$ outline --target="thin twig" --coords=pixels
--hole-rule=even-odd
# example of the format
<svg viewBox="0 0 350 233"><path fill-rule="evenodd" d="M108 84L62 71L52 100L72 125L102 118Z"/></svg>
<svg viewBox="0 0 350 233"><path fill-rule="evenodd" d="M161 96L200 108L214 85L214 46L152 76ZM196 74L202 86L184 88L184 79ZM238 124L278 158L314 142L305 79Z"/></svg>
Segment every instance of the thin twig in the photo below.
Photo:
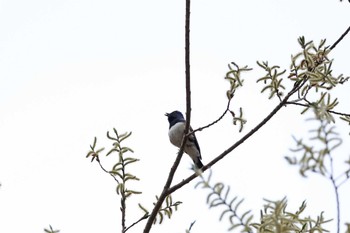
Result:
<svg viewBox="0 0 350 233"><path fill-rule="evenodd" d="M327 151L326 155L328 155L330 163L330 169L329 178L331 181L335 194L336 201L336 205L337 219L336 217L337 233L341 232L340 231L340 205L339 196L338 187L336 183L336 179L334 177L334 167L333 158L330 153L331 150L329 144L330 140L332 140L333 139L328 139L328 135L331 134L326 130L326 126L321 120L321 128L322 132L324 135L325 151Z"/></svg>
<svg viewBox="0 0 350 233"><path fill-rule="evenodd" d="M204 130L204 129L208 128L217 123L224 117L229 110L229 106L230 106L231 99L230 98L227 104L227 106L225 110L221 116L216 120L212 122L207 125L194 130L188 133L188 136L195 133L195 132Z"/></svg>
<svg viewBox="0 0 350 233"><path fill-rule="evenodd" d="M350 117L350 114L346 113L339 112L331 110L326 110L327 112L332 113L338 115ZM304 107L311 107L307 104L299 103L297 102L287 101L286 104L295 105L301 106Z"/></svg>
<svg viewBox="0 0 350 233"><path fill-rule="evenodd" d="M330 178L330 179L332 183L334 189L336 200L336 207L337 217L336 221L337 227L337 233L341 232L340 231L340 202L339 198L338 185L337 187L336 182L333 177L332 175Z"/></svg>
<svg viewBox="0 0 350 233"><path fill-rule="evenodd" d="M101 163L99 159L99 157L97 157L96 160L101 168L105 173L107 173L114 178L114 179L119 185L119 182L115 176L104 168Z"/></svg>
<svg viewBox="0 0 350 233"><path fill-rule="evenodd" d="M337 187L339 187L343 185L350 177L348 174L350 172L349 170L345 172L341 175L336 178L335 177L335 181L337 182ZM345 174L345 178L341 181L339 182L338 180L342 177L344 176Z"/></svg>
<svg viewBox="0 0 350 233"><path fill-rule="evenodd" d="M149 214L147 214L145 215L135 222L128 227L126 228L124 232L125 232L140 222L148 218L149 216Z"/></svg>
<svg viewBox="0 0 350 233"><path fill-rule="evenodd" d="M122 215L121 221L122 225L122 233L125 233L126 229L125 218L126 220L126 199L125 190L126 192L125 183L125 170L123 157L121 156L123 166L122 167L122 173L123 181L122 179L123 190L121 192L121 208L120 208Z"/></svg>

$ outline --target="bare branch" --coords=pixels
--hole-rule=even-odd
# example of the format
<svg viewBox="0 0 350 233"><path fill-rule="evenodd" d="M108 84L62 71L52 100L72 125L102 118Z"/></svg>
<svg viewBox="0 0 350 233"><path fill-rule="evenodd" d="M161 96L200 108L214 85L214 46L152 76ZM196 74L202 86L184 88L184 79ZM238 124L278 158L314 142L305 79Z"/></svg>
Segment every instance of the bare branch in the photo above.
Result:
<svg viewBox="0 0 350 233"><path fill-rule="evenodd" d="M175 161L171 169L167 180L162 192L149 217L147 221L146 225L144 229L144 233L149 233L155 218L156 218L157 214L161 207L165 199L169 194L169 188L172 182L174 175L183 155L185 144L188 137L187 133L188 133L190 127L191 107L191 100L190 77L190 0L186 0L186 5L185 28L185 52L186 86L186 123L184 137L179 151Z"/></svg>
<svg viewBox="0 0 350 233"><path fill-rule="evenodd" d="M138 220L125 229L124 233L125 232L128 231L128 230L140 222L148 218L149 216L150 215L146 214L143 216Z"/></svg>
<svg viewBox="0 0 350 233"><path fill-rule="evenodd" d="M202 131L204 129L208 128L217 123L224 117L229 110L229 106L230 106L231 99L229 99L227 105L226 109L225 110L221 116L216 120L212 122L207 125L194 130L193 131L188 133L188 136L192 134L193 134L198 131Z"/></svg>
<svg viewBox="0 0 350 233"><path fill-rule="evenodd" d="M119 185L119 182L115 176L104 168L100 161L99 157L97 157L96 160L101 168L105 173L107 173L114 178L114 179Z"/></svg>
<svg viewBox="0 0 350 233"><path fill-rule="evenodd" d="M333 50L343 39L347 34L348 32L349 34L350 29L350 25L348 28L339 38L330 48L330 50Z"/></svg>

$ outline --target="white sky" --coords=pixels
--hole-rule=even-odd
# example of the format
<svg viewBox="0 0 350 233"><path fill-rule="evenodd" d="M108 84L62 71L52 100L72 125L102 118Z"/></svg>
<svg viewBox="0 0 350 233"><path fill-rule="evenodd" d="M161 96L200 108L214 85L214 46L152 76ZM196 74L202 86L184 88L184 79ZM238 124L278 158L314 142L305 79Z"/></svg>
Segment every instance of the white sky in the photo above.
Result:
<svg viewBox="0 0 350 233"><path fill-rule="evenodd" d="M0 158L0 232L42 232L49 224L65 233L78 232L120 232L119 198L115 192L115 182L85 157L94 136L98 136L98 145L106 147L110 145L105 136L106 131L116 128L121 132L133 130L133 136L125 143L136 151L134 155L142 160L131 171L142 179L132 187L145 193L130 200L127 210L129 225L142 215L136 204L140 202L151 210L155 195L159 195L177 151L169 142L167 137L168 123L163 113L177 109L185 111L184 66L184 1L138 0L129 1L51 0L0 0ZM266 116L278 100L267 101L267 94L259 95L261 86L255 84L255 80L263 75L257 67L255 60L264 60L287 68L292 54L298 51L297 38L302 35L317 42L325 37L330 45L349 27L349 3L335 0L317 0L219 1L197 0L192 3L191 41L192 45L192 128L209 123L221 114L226 104L225 93L229 85L223 78L231 61L256 68L245 76L247 87L238 92L231 106L234 111L243 106L248 122L243 133L247 132ZM291 135L301 136L308 130L298 108L289 107L284 109L257 134L213 168L213 181L222 181L231 186L231 194L246 198L244 208L253 210L257 221L264 198L277 200L287 195L292 212L306 199L308 204L307 215L315 216L324 210L327 218L335 218L335 199L329 182L313 174L307 179L300 178L296 167L289 167L283 158L294 144ZM219 224L219 210L209 211L205 203L207 192L194 188L196 180L172 196L184 203L174 215L173 220L154 227L153 232L183 232L196 219L192 232L224 232L229 226L226 220ZM242 136L236 127L231 126L229 117L219 124L196 135L201 147L204 164L208 162ZM333 67L336 73L350 74L348 55L350 48L350 40L347 36L331 54L336 60ZM349 207L350 184L346 184L340 188L342 223L350 220ZM334 94L342 101L338 110L349 113L348 84ZM189 176L190 159L184 156L174 182ZM337 150L340 163L350 154L346 140L342 149ZM140 232L146 222L141 222L132 232ZM350 129L338 121L346 137ZM113 164L113 156L104 161L107 168ZM327 226L333 232L334 222Z"/></svg>

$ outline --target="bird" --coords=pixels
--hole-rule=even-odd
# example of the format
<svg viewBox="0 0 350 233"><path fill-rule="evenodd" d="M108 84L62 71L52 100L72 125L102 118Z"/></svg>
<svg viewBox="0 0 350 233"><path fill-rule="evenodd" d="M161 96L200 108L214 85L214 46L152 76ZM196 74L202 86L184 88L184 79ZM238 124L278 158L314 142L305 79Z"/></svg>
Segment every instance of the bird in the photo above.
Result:
<svg viewBox="0 0 350 233"><path fill-rule="evenodd" d="M182 113L181 112L176 110L170 113L166 113L165 116L167 116L169 124L169 129L168 133L170 141L173 145L179 148L181 147L181 144L184 133L185 128L185 124L186 122ZM184 148L184 152L189 155L198 169L202 168L203 166L202 162L201 161L201 155L200 148L198 142L194 133L190 134L186 142L186 144ZM190 126L190 132L194 131L193 130Z"/></svg>

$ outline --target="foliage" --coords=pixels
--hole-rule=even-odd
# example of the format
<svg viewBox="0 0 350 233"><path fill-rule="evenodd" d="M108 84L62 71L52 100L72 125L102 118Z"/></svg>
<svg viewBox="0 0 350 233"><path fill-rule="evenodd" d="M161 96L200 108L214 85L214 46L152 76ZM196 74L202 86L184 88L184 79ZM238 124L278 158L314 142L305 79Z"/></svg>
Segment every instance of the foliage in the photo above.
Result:
<svg viewBox="0 0 350 233"><path fill-rule="evenodd" d="M344 78L342 74L334 78L331 67L333 61L329 60L327 55L330 51L325 45L326 40L322 40L317 47L312 41L306 42L304 37L300 37L298 41L303 51L292 57L290 71L287 81L292 82L294 91L290 91L287 96L282 99L283 94L282 90L286 89L283 83L286 70L281 71L279 66L269 66L268 62L257 62L258 66L264 69L266 73L263 77L258 79L257 82L262 82L264 86L261 92L270 91L269 99L275 96L285 105L296 105L304 107L302 114L310 109L314 109L315 119L320 122L320 127L310 132L316 134L310 139L314 141L311 145L304 144L303 140L296 140L297 144L297 148L292 150L294 152L303 152L303 156L299 160L295 157L286 157L287 161L293 165L300 165L300 173L304 176L307 171L319 173L329 178L332 182L336 195L336 204L338 212L337 221L339 233L339 224L340 220L339 211L340 206L338 188L349 178L350 168L337 177L334 176L333 159L330 154L335 149L342 143L342 140L334 130L334 126L330 124L335 122L334 114L340 115L340 119L344 120L350 124L349 114L335 112L334 110L338 103L338 98L331 98L330 91L339 84L344 84L350 77ZM298 211L293 215L286 211L287 203L286 199L274 202L266 200L268 203L265 207L265 211L261 213L261 224L251 224L252 216L249 211L244 212L240 218L236 210L243 201L243 199L239 200L236 195L232 200L232 204L228 204L227 197L230 190L229 185L226 189L226 194L224 194L225 185L221 182L211 186L209 183L211 175L211 172L207 182L201 175L202 181L196 185L202 184L204 188L209 188L211 191L207 199L207 203L211 208L224 205L227 208L221 213L220 221L226 213L230 213L231 229L239 226L243 227L242 231L250 232L252 225L261 232L327 232L320 226L330 220L324 221L322 212L316 219L306 218L299 218L299 214L306 208L305 201ZM227 92L228 98L232 98L237 88L243 86L243 82L238 75L233 79L229 79L232 88ZM324 144L323 148L315 149L316 145L315 140L320 144ZM289 102L289 99L296 92L298 97L294 100ZM227 74L238 74L239 72L232 72L232 67L228 66L230 70ZM247 222L243 221L245 216L249 216ZM234 218L238 219L237 223L232 223ZM231 64L235 64L235 69L239 70L239 67L234 63ZM317 99L316 93L320 92L322 90ZM315 99L310 102L309 98ZM346 163L350 164L350 159ZM231 205L236 203L236 207ZM313 91L315 94L311 95Z"/></svg>
<svg viewBox="0 0 350 233"><path fill-rule="evenodd" d="M302 153L302 155L299 159L295 156L286 156L287 161L292 165L298 165L300 173L302 176L306 177L306 172L312 172L317 173L323 176L329 177L333 176L333 167L329 168L328 169L328 165L332 165L333 158L331 153L338 147L342 144L342 139L337 135L339 134L335 131L335 127L330 125L326 120L318 119L320 124L318 128L310 131L312 135L310 138L310 143L306 142L302 139L294 139L296 143L296 148L290 150L294 153ZM317 145L321 145L318 148Z"/></svg>
<svg viewBox="0 0 350 233"><path fill-rule="evenodd" d="M257 82L263 82L265 85L261 91L261 93L265 92L266 90L270 90L269 99L270 99L276 95L277 95L280 100L281 100L281 96L283 96L283 94L280 89L285 89L285 88L281 83L283 79L279 77L281 76L287 71L285 70L284 70L280 72L277 70L281 68L279 66L275 66L269 67L268 62L261 62L257 61L257 64L263 69L267 72L264 77L258 79Z"/></svg>
<svg viewBox="0 0 350 233"><path fill-rule="evenodd" d="M204 189L209 189L209 193L207 197L207 201L206 201L210 208L219 207L219 206L225 208L221 214L219 219L220 221L227 217L229 221L230 226L227 231L233 230L237 228L241 228L241 232L252 232L252 228L250 226L253 216L251 213L251 210L243 211L241 214L238 210L242 203L243 203L244 199L241 199L236 196L229 200L230 186L225 186L224 183L220 182L213 184L210 183L212 175L211 170L207 179L200 175L201 181L198 182L195 187L200 187L200 186Z"/></svg>
<svg viewBox="0 0 350 233"><path fill-rule="evenodd" d="M119 135L116 129L113 129L116 136L117 137L114 137L110 136L109 132L107 132L107 136L110 140L114 141L113 145L114 147L105 155L107 156L114 152L117 152L119 157L119 161L115 164L110 172L110 174L111 174L119 178L119 179L116 191L117 191L117 194L120 194L126 198L132 195L133 194L141 194L141 192L132 190L126 188L126 185L127 181L132 181L132 180L136 181L140 180L136 176L126 172L126 166L127 166L140 160L132 157L125 157L124 154L128 152L134 152L131 148L123 146L122 148L121 143L121 142L128 138L131 134L131 132Z"/></svg>
<svg viewBox="0 0 350 233"><path fill-rule="evenodd" d="M107 156L115 152L119 153L118 154L118 162L113 166L111 171L107 171L107 170L103 168L100 162L99 154L104 150L104 148L96 149L97 138L95 137L93 145L90 145L90 150L87 155L87 158L91 156L93 162L95 158L96 159L105 172L109 173L115 179L118 184L116 190L117 194L122 195L125 199L133 194L141 194L141 192L129 189L126 188L126 183L133 180L136 181L140 180L136 176L126 172L126 167L131 164L139 161L140 160L132 157L127 157L124 155L128 152L135 152L131 148L121 145L122 142L130 136L131 136L131 132L127 133L119 134L117 130L114 127L113 131L116 136L110 136L110 132L107 132L107 138L113 141L112 146L114 147L107 152L106 156Z"/></svg>
<svg viewBox="0 0 350 233"><path fill-rule="evenodd" d="M149 216L149 211L144 207L140 204L138 204L139 207L144 213L138 220L127 227L125 223L126 217L126 199L135 194L142 194L142 192L130 189L126 187L127 182L132 181L139 181L139 178L132 174L126 171L127 166L131 164L139 161L139 159L133 157L129 157L124 154L130 152L134 152L130 147L122 146L122 142L131 136L131 132L120 134L114 127L113 131L114 133L113 137L108 131L106 137L112 141L112 148L107 152L106 157L116 152L118 155L118 162L114 164L111 171L107 171L101 163L100 158L100 154L105 148L96 149L97 138L95 137L92 145L90 145L90 150L86 157L92 157L91 162L95 160L98 162L102 170L107 173L111 175L117 183L116 191L121 197L122 226L122 232L125 232L138 223L143 220L147 219ZM170 194L166 198L166 206L159 209L158 214L159 224L163 223L164 215L170 219L172 215L174 210L177 211L178 207L182 202L178 201L174 203ZM155 218L154 223L155 225L157 222L157 218ZM159 196L156 196L157 201Z"/></svg>
<svg viewBox="0 0 350 233"><path fill-rule="evenodd" d="M252 69L247 66L241 67L239 67L236 63L232 62L230 63L232 64L228 64L229 71L226 73L225 78L227 80L230 82L230 88L226 93L228 99L232 99L236 90L240 87L242 87L244 82L244 79L241 78L241 74L242 72L251 71Z"/></svg>
<svg viewBox="0 0 350 233"><path fill-rule="evenodd" d="M157 215L159 219L158 223L160 224L162 223L164 219L164 215L168 217L170 220L174 210L177 211L180 204L182 204L182 202L178 201L174 203L173 203L171 195L168 195L165 200L165 201L166 206L164 207L162 206L159 210ZM138 205L140 209L144 212L144 215L148 217L149 215L149 211L143 206L139 203ZM157 218L155 218L153 223L156 224L157 222ZM156 196L156 200L158 201L158 196ZM157 203L153 203L154 206Z"/></svg>
<svg viewBox="0 0 350 233"><path fill-rule="evenodd" d="M104 150L104 148L96 149L97 138L95 136L94 140L93 145L90 145L90 150L86 157L92 157L91 162L93 162L95 158L103 171L111 175L117 183L116 190L117 194L121 196L121 207L120 209L122 213L122 232L126 232L130 227L127 227L125 222L126 218L126 201L131 195L136 194L141 194L142 192L130 189L126 187L127 182L132 181L137 181L140 179L126 171L127 166L140 160L132 157L128 157L125 155L128 151L133 153L133 151L130 147L122 146L122 142L131 136L131 132L127 133L119 134L115 127L113 130L114 134L112 137L108 131L106 137L112 141L112 148L107 152L106 156L116 152L118 155L118 162L113 166L111 171L107 171L102 165L99 157L100 153Z"/></svg>
<svg viewBox="0 0 350 233"><path fill-rule="evenodd" d="M331 111L338 105L338 98L331 98L330 91L339 84L343 84L349 80L349 77L345 77L341 74L335 77L331 68L333 61L328 58L328 55L330 51L328 46L325 46L326 40L322 40L318 46L316 47L312 41L306 42L304 37L300 37L298 41L303 50L303 51L292 57L291 72L289 76L290 80L300 82L303 80L307 80L306 84L303 87L298 93L298 98L290 103L299 103L305 107L302 113L304 113L310 108L314 110L317 118L327 119L329 121L336 122L331 114L336 112ZM309 99L311 90L317 93L320 90L324 90L319 94L319 98L312 96L313 100ZM346 120L343 118L348 114L338 114L343 115L342 120Z"/></svg>
<svg viewBox="0 0 350 233"><path fill-rule="evenodd" d="M343 84L350 79L342 75L334 76L331 68L333 61L328 58L330 51L329 46L325 46L326 40L322 40L317 47L312 41L306 41L304 37L299 37L298 42L301 47L302 51L291 57L290 73L287 80L292 81L294 86L301 85L297 92L298 97L294 100L288 101L285 103L292 105L292 104L304 107L301 113L305 113L307 110L312 109L315 115L315 119L320 122L320 126L316 129L310 132L315 134L310 139L314 142L308 146L302 139L299 140L295 139L297 146L292 152L303 152L303 156L299 160L295 157L286 157L287 161L293 165L299 165L301 175L305 176L305 172L310 171L316 172L322 175L333 176L329 173L334 169L327 170L327 165L325 159L326 157L332 162L331 152L341 144L342 140L334 130L336 128L330 124L335 122L334 115L340 115L340 119L350 124L349 114L341 113L333 111L339 102L337 98L332 98L330 91L340 84ZM265 85L261 91L270 90L270 98L276 95L280 98L281 94L279 89L285 89L282 84L283 78L279 78L286 72L284 71L278 72L279 66L274 66L270 67L267 62L257 63L263 69L268 73L257 81L259 82L263 81ZM314 149L316 142L325 146L319 150ZM311 92L315 94L310 96ZM313 100L308 99L313 97Z"/></svg>
<svg viewBox="0 0 350 233"><path fill-rule="evenodd" d="M260 222L252 224L253 227L257 229L259 233L269 233L273 232L278 233L291 233L314 232L328 232L328 230L324 229L323 225L332 220L325 220L322 213L314 219L307 217L302 217L301 214L305 210L306 206L306 202L304 201L296 212L294 213L287 211L287 201L285 197L281 200L277 201L273 201L265 199L266 203L262 212L261 210L261 215Z"/></svg>
<svg viewBox="0 0 350 233"><path fill-rule="evenodd" d="M241 75L244 71L245 72L253 70L247 66L241 67L236 64L237 63L231 62L231 64L228 64L229 71L225 74L225 79L229 81L230 85L230 87L228 91L227 89L226 95L230 103L231 99L233 98L235 93L238 88L243 87L244 80L241 76ZM239 116L237 117L235 113L227 108L230 112L233 118L233 124L235 125L239 124L240 125L239 132L242 132L244 124L246 124L247 120L243 118L243 110L240 106L239 111ZM229 103L228 106L229 108Z"/></svg>
<svg viewBox="0 0 350 233"><path fill-rule="evenodd" d="M162 206L158 212L159 224L163 223L164 215L168 217L170 219L173 213L173 210L177 211L180 204L182 204L182 202L178 201L174 203L173 203L171 195L168 195L165 200L165 207ZM154 224L158 223L157 222L157 218L154 219ZM158 196L156 196L157 202L158 200ZM154 206L157 203L153 203Z"/></svg>
<svg viewBox="0 0 350 233"><path fill-rule="evenodd" d="M336 205L337 209L337 232L339 232L340 226L340 214L339 187L347 181L350 177L350 158L344 162L349 165L346 170L337 175L335 170L333 152L337 148L342 144L342 140L339 136L331 122L328 119L320 118L318 113L315 111L316 118L319 122L319 127L310 131L311 135L310 142L306 142L302 139L296 140L296 148L290 150L293 152L302 154L302 156L298 158L295 156L289 156L285 157L289 163L289 164L299 166L299 171L302 176L305 177L307 172L312 172L320 175L331 181L331 183L335 192Z"/></svg>
<svg viewBox="0 0 350 233"><path fill-rule="evenodd" d="M269 62L257 62L258 66L264 70L265 75L256 81L263 84L261 92L269 92L269 99L277 96L280 102L278 106L256 127L230 148L223 153L227 154L265 124L282 106L295 105L303 107L302 114L311 108L321 125L310 133L315 134L311 137L312 145L305 143L303 139L295 140L298 146L291 151L295 153L302 152L303 154L299 159L295 156L286 158L290 164L300 166L299 172L305 177L307 172L318 173L330 179L336 192L336 200L338 211L340 207L338 188L349 178L350 168L341 174L342 181L334 176L333 161L331 154L342 142L331 124L335 122L334 115L339 115L340 119L350 124L350 114L336 112L335 108L338 104L338 99L331 97L330 91L340 84L344 84L350 77L345 78L341 75L334 76L331 69L333 61L328 58L330 50L323 39L317 47L312 41L306 42L305 37L300 37L298 41L302 51L292 56L290 70L286 77L286 69L282 70L277 65L269 66ZM113 129L115 135L111 136L108 131L107 138L113 141L113 147L108 151L107 156L115 152L118 154L118 161L113 167L111 171L107 171L102 165L99 157L104 148L96 149L96 137L86 157L92 157L91 161L96 160L102 169L113 177L117 183L117 194L121 195L122 233L126 231L141 221L147 219L146 228L151 218L153 224L162 223L165 216L170 219L174 210L176 211L181 202L173 202L171 194L199 175L201 179L195 186L208 190L207 203L210 208L222 208L219 220L227 219L229 223L229 231L238 229L242 232L286 232L327 232L323 225L331 220L325 220L322 213L316 218L304 217L300 216L306 207L306 202L303 202L298 211L294 213L287 211L287 198L277 201L267 200L258 223L253 223L253 215L250 210L241 211L241 206L244 200L236 195L230 198L230 187L221 182L212 184L210 180L212 173L205 179L202 172L210 167L205 165L200 172L196 171L192 176L178 184L170 187L171 181L175 172L172 168L165 187L160 197L157 196L151 214L143 205L139 204L139 208L143 211L143 215L127 228L125 224L126 199L134 194L141 194L141 192L126 188L127 181L139 180L136 176L126 172L126 166L140 160L124 155L134 150L120 144L132 134L130 133L118 134L117 130ZM242 67L233 62L229 66L229 70L224 78L229 81L230 87L226 93L228 100L227 108L217 120L205 126L193 131L193 133L212 126L223 118L228 111L233 116L233 124L240 124L240 133L246 121L243 117L243 109L239 107L239 116L229 109L231 101L237 90L243 86L244 81L241 77L241 73L252 70L246 66ZM292 83L293 88L285 95L282 90L286 90L286 82ZM325 146L316 149L316 142ZM340 218L338 213L337 221L338 225L338 232ZM220 156L214 160L221 160L224 155ZM186 232L190 232L193 222ZM288 100L296 95L295 100ZM149 232L150 227L144 231ZM346 163L350 164L350 159Z"/></svg>
<svg viewBox="0 0 350 233"><path fill-rule="evenodd" d="M288 104L293 104L303 106L305 107L302 113L304 113L311 108L316 112L319 118L323 118L335 122L331 114L336 112L331 111L338 105L338 98L331 98L329 91L340 84L343 84L350 79L341 75L335 76L333 75L332 66L333 61L328 58L330 51L329 46L325 46L326 40L322 40L317 47L312 41L306 42L305 37L299 37L298 42L301 47L302 51L291 57L291 62L290 71L287 80L292 82L294 86L302 84L298 91L298 97L294 100L288 101ZM285 85L281 83L285 80L282 76L287 70L279 71L280 67L275 65L270 67L267 62L257 62L258 65L267 72L265 76L257 80L257 82L263 82L265 86L263 87L262 92L270 90L269 99L276 95L281 100L282 94L281 89L285 89ZM320 94L318 98L313 95L310 97L314 100L309 100L312 90L315 94L321 90L323 90ZM348 114L338 114L342 115L341 119L348 122Z"/></svg>

